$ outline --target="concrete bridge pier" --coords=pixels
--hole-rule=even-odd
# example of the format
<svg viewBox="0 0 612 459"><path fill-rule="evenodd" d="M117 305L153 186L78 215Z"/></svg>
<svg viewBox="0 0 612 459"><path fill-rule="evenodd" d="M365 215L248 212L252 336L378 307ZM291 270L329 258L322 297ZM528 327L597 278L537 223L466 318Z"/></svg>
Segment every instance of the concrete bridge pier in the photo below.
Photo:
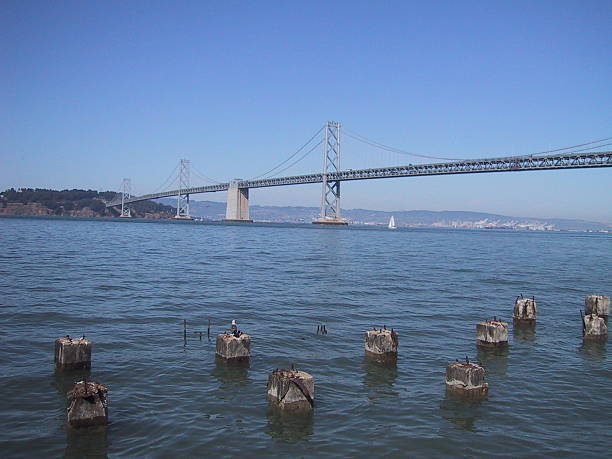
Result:
<svg viewBox="0 0 612 459"><path fill-rule="evenodd" d="M236 222L252 222L253 220L249 218L249 188L238 187L242 179L236 179L231 181L227 193L227 198L226 217L223 221Z"/></svg>

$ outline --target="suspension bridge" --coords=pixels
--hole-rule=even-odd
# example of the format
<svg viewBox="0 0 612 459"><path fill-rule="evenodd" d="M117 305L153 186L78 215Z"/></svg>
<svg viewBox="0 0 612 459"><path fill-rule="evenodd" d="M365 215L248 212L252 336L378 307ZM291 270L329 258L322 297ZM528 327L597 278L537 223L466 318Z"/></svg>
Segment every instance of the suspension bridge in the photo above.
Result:
<svg viewBox="0 0 612 459"><path fill-rule="evenodd" d="M323 143L323 171L319 173L280 177L256 178L248 180L236 179L224 183L218 182L210 185L191 187L190 182L191 165L189 160L181 160L178 167L178 188L136 196L131 194L131 179L123 179L122 189L115 199L107 203L105 207L121 207L120 217L131 217L131 203L168 197L177 197L177 219L191 219L189 208L190 195L194 194L227 191L226 221L250 222L249 209L249 189L256 188L323 183L320 217L312 223L339 225L347 224L341 217L340 200L340 183L346 181L423 176L569 169L612 167L612 151L586 151L612 144L603 142L612 139L608 138L569 147L526 155L464 160L437 157L405 152L368 139L357 134L347 134L352 138L374 147L389 151L433 159L446 159L451 161L375 168L340 170L341 123L329 121L299 150L263 176L267 175L290 161L308 145L323 131L324 138L290 165L294 165Z"/></svg>

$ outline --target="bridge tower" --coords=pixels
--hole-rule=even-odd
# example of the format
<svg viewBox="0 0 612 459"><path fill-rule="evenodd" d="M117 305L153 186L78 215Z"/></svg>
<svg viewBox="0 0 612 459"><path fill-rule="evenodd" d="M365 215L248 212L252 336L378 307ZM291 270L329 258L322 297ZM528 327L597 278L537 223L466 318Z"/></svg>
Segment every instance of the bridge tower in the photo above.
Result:
<svg viewBox="0 0 612 459"><path fill-rule="evenodd" d="M325 128L324 155L323 176L322 174L323 183L320 218L314 221L315 224L347 225L347 223L341 219L340 198L340 181L328 180L329 174L334 174L340 171L340 134L341 124L338 122L328 121Z"/></svg>
<svg viewBox="0 0 612 459"><path fill-rule="evenodd" d="M192 219L189 212L189 195L186 191L190 188L190 161L186 159L181 159L179 169L179 192L177 202L177 213L175 217L177 219L185 219L190 220Z"/></svg>
<svg viewBox="0 0 612 459"><path fill-rule="evenodd" d="M131 178L124 178L122 182L121 199L121 212L120 217L129 218L131 217L131 209L130 204L126 202L131 196Z"/></svg>

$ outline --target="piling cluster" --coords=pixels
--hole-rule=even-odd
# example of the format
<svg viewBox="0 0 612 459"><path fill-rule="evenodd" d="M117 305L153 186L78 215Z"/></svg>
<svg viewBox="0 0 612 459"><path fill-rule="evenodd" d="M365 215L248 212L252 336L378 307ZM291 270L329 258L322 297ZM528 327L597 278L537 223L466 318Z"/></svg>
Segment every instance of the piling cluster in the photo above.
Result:
<svg viewBox="0 0 612 459"><path fill-rule="evenodd" d="M75 383L67 395L67 422L70 427L83 427L99 425L106 425L108 421L108 388L98 382L82 380ZM55 340L55 347L54 360L57 371L84 370L90 370L92 357L92 341L83 336L79 338L72 338L67 335Z"/></svg>
<svg viewBox="0 0 612 459"><path fill-rule="evenodd" d="M280 409L295 412L311 411L314 407L315 382L312 375L304 371L296 370L292 364L291 369L276 369L268 376L267 395L271 403ZM100 383L83 379L75 383L67 395L67 422L72 427L82 427L108 424L108 388ZM450 362L446 368L445 385L448 392L469 397L483 397L488 394L489 386L485 379L485 369L467 358L463 361ZM92 351L92 342L84 336L75 339L67 335L55 340L55 364L57 371L86 370L91 369ZM606 340L608 331L607 325L610 309L610 297L592 295L585 298L584 314L581 313L584 340ZM249 362L251 355L251 337L237 328L236 321L232 321L231 330L217 335L215 354L217 359L224 362ZM365 355L386 363L395 364L398 355L399 335L393 328L389 330L384 326L378 329L374 327L364 333ZM495 348L508 346L508 324L494 317L476 324L476 345ZM534 326L537 316L537 307L535 297L525 298L521 295L515 301L512 317L515 327L527 325ZM326 325L318 325L316 334L327 335ZM185 342L187 338L187 320L182 322ZM210 341L210 318L207 333ZM196 331L201 341L203 332Z"/></svg>

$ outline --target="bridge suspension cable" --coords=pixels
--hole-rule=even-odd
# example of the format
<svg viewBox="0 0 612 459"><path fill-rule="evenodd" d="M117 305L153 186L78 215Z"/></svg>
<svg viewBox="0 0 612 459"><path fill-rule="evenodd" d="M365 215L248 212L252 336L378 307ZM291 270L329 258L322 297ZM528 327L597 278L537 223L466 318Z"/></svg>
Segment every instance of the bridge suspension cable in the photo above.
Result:
<svg viewBox="0 0 612 459"><path fill-rule="evenodd" d="M313 141L323 130L325 126L322 126L317 132L309 138L307 142L302 145L299 149L283 161L271 169L257 176L250 178L252 180L264 177L281 167L288 162L297 155ZM312 150L311 150L289 166L281 171L278 171L274 174L277 175L281 172L298 163L302 159L308 155ZM317 146L323 142L321 141Z"/></svg>
<svg viewBox="0 0 612 459"><path fill-rule="evenodd" d="M289 169L298 163L311 153L325 141L322 138L321 140L305 153L295 161L284 168L278 171L273 175L269 176L269 178L275 177L282 173L283 172Z"/></svg>
<svg viewBox="0 0 612 459"><path fill-rule="evenodd" d="M356 140L375 147L392 152L407 155L431 159L441 159L455 161L461 161L468 160L465 158L451 158L420 154L412 152L408 152L394 147L389 146L368 138L344 128L343 131L346 135ZM592 149L612 145L612 143L600 143L612 139L611 137L601 139L587 142L566 147L532 153L517 155L505 155L503 156L525 157L548 154L558 152L569 150L568 153L580 152L592 150ZM589 145L591 146L589 148L574 150L573 149Z"/></svg>
<svg viewBox="0 0 612 459"><path fill-rule="evenodd" d="M170 187L178 179L177 170L180 164L176 164L174 168L170 174L164 182L157 188L152 193L156 193L162 190L166 187Z"/></svg>
<svg viewBox="0 0 612 459"><path fill-rule="evenodd" d="M400 154L424 158L431 159L451 160L452 161L456 160L459 161L465 160L465 158L452 158L421 154L406 151L390 146L386 145L374 140L365 137L357 133L351 131L345 128L341 131L346 135L356 140L374 147L382 149L388 151Z"/></svg>
<svg viewBox="0 0 612 459"><path fill-rule="evenodd" d="M598 144L605 141L612 139L612 137L608 137L600 140L588 142L567 147L551 150L534 153L530 155L521 155L524 156L528 156L545 154L567 150L573 150L569 153L577 152L588 151L593 149L602 147L612 145L612 142L598 145L593 145L594 144ZM580 147L588 145L591 145L590 147L582 149L574 150L572 149Z"/></svg>
<svg viewBox="0 0 612 459"><path fill-rule="evenodd" d="M209 177L199 171L192 165L191 167L191 171L202 180L206 183L209 182L216 184L222 183L222 182Z"/></svg>

